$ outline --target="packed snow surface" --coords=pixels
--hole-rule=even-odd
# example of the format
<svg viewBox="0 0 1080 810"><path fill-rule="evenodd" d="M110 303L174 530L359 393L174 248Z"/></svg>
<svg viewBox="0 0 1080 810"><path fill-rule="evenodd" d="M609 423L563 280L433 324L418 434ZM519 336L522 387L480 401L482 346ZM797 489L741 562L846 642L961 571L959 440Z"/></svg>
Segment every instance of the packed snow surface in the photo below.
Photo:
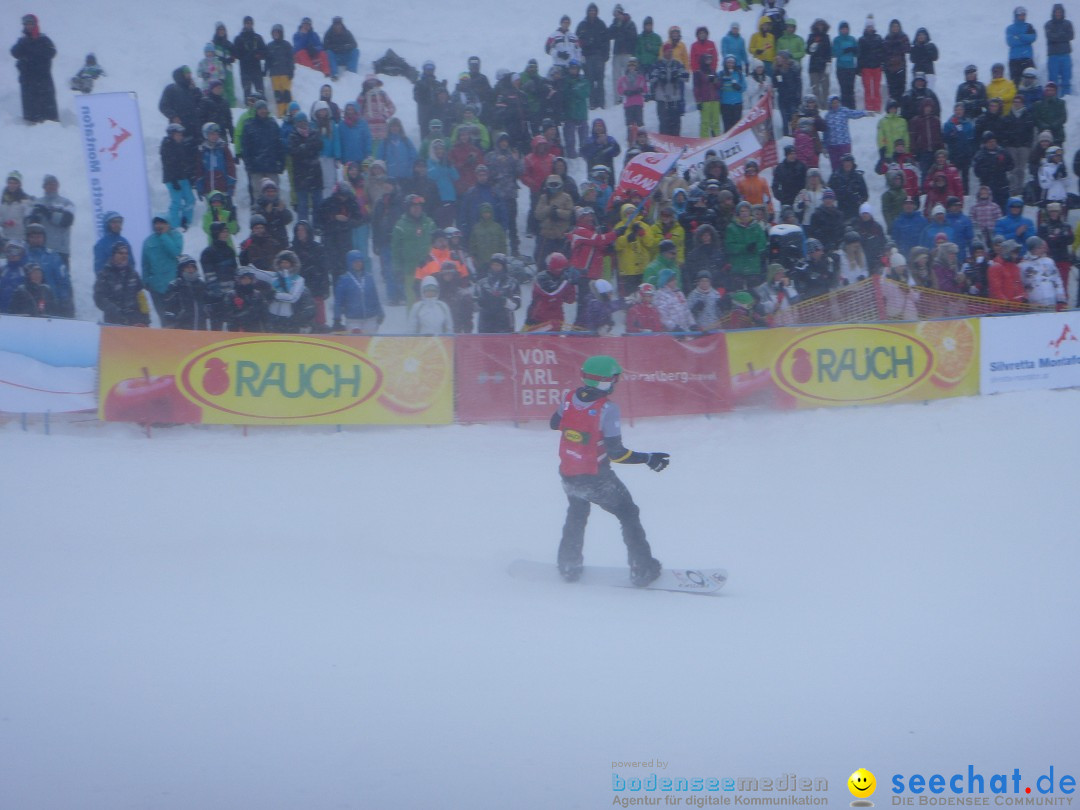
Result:
<svg viewBox="0 0 1080 810"><path fill-rule="evenodd" d="M655 554L669 566L725 566L732 578L720 597L515 580L505 570L514 558L554 560L565 504L556 471L556 434L537 425L333 430L181 428L144 433L125 425L6 426L2 433L3 529L0 551L0 808L598 808L612 805L612 776L827 777L831 802L844 807L846 777L859 766L877 773L881 805L892 773L1023 773L1077 773L1078 548L1073 510L1079 391L1064 391L873 408L640 421L623 429L630 447L672 452L672 467L658 476L643 466L618 469L639 502ZM617 565L625 559L615 519L595 511L587 531L586 562ZM668 770L615 768L613 762L658 760Z"/></svg>

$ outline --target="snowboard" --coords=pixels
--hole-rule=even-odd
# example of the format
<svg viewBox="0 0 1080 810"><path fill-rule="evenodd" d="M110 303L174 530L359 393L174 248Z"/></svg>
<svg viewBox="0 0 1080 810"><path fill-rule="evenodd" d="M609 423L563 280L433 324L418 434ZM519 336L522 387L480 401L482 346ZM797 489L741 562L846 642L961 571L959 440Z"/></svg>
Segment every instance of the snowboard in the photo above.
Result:
<svg viewBox="0 0 1080 810"><path fill-rule="evenodd" d="M718 568L696 569L664 568L657 579L645 586L635 586L630 582L628 566L599 566L585 565L581 578L572 585L602 585L650 590L657 590L708 595L717 595L727 582L728 574L726 570ZM534 582L563 582L555 564L518 559L511 563L508 570L512 577Z"/></svg>

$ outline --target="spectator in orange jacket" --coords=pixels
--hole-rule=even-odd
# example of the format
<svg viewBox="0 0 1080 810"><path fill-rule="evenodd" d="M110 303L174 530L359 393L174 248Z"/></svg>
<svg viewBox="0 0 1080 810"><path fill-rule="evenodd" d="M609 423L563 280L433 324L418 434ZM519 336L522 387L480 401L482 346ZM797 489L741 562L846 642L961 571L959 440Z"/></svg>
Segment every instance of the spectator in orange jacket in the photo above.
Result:
<svg viewBox="0 0 1080 810"><path fill-rule="evenodd" d="M759 175L759 164L755 159L749 159L744 166L744 176L735 183L741 199L755 205L764 205L771 216L774 212L774 208L769 183Z"/></svg>
<svg viewBox="0 0 1080 810"><path fill-rule="evenodd" d="M1017 303L1027 303L1027 298L1023 283L1020 269L1016 261L1021 252L1020 245L1012 240L1007 240L998 247L998 256L990 265L987 271L989 292L989 298Z"/></svg>

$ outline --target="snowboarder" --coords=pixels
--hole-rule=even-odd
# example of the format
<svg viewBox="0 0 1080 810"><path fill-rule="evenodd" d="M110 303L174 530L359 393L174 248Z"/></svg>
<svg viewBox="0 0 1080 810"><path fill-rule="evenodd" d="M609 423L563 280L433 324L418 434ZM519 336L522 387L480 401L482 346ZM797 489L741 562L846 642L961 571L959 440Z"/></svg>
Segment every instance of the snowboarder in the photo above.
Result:
<svg viewBox="0 0 1080 810"><path fill-rule="evenodd" d="M630 581L637 586L644 586L658 578L662 564L654 558L639 518L639 510L628 490L611 468L611 462L626 464L645 464L658 473L669 465L669 454L661 452L637 452L626 449L622 443L619 407L609 399L623 369L612 356L598 355L587 358L581 367L583 385L567 395L562 405L551 417L550 427L562 433L559 449L561 481L569 503L557 560L560 574L568 581L576 581L582 575L584 532L591 505L595 504L619 519L630 566Z"/></svg>

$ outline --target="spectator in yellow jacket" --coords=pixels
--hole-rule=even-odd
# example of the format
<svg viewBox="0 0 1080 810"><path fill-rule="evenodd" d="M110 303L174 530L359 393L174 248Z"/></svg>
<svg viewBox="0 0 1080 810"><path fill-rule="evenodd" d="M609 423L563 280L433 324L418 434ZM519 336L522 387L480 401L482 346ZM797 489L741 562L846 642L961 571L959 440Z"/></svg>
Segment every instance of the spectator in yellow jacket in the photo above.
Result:
<svg viewBox="0 0 1080 810"><path fill-rule="evenodd" d="M658 244L654 239L650 226L645 222L637 206L627 203L620 210L620 219L615 229L618 234L614 246L623 296L632 293L641 282L642 274L652 259L654 246Z"/></svg>
<svg viewBox="0 0 1080 810"><path fill-rule="evenodd" d="M772 31L772 24L770 18L766 16L762 16L758 24L758 31L751 36L749 43L750 58L759 60L763 63L767 74L771 77L773 72L773 64L776 52L776 39Z"/></svg>
<svg viewBox="0 0 1080 810"><path fill-rule="evenodd" d="M669 37L666 44L672 45L671 59L681 63L686 70L690 71L690 66L689 53L685 44L682 39L681 30L680 26L671 26L669 29Z"/></svg>
<svg viewBox="0 0 1080 810"><path fill-rule="evenodd" d="M987 99L999 98L1003 101L1002 110L1007 111L1011 109L1011 102L1016 93L1016 85L1004 75L1005 67L1003 63L995 63L992 67L992 79L986 86Z"/></svg>
<svg viewBox="0 0 1080 810"><path fill-rule="evenodd" d="M685 263L685 250L686 232L683 226L677 220L675 209L671 204L665 204L661 207L659 218L650 228L653 245L651 249L651 259L655 259L658 254L660 242L666 239L671 241L677 246L677 260L680 267Z"/></svg>

